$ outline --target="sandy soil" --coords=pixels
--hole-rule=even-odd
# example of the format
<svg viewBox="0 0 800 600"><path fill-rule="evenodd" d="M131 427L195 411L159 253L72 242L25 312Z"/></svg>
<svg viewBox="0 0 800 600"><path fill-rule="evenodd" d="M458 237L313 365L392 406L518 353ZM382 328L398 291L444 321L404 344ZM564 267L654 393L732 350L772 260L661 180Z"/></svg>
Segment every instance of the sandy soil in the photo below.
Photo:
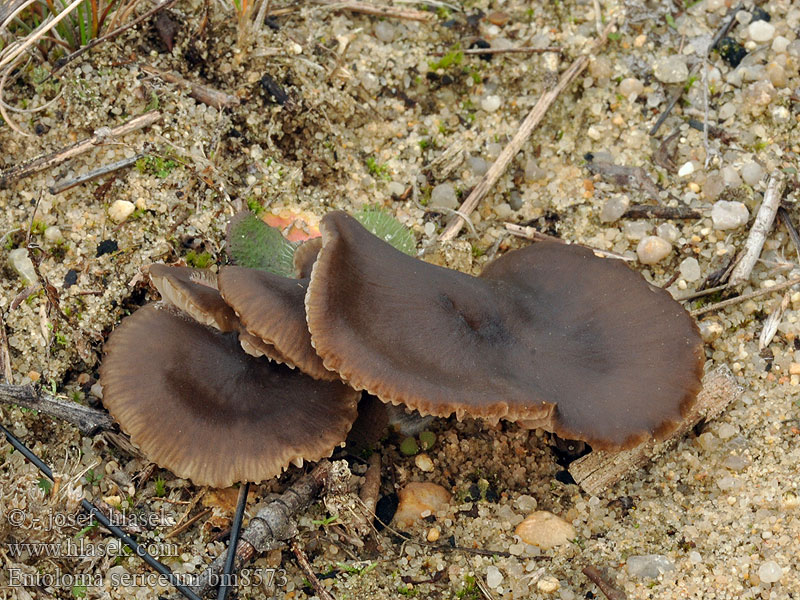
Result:
<svg viewBox="0 0 800 600"><path fill-rule="evenodd" d="M575 58L592 46L603 21L620 23L610 40L547 115L454 242L434 248L428 259L474 272L492 256L528 242L507 235L504 222L531 225L547 233L623 255L649 280L679 295L691 292L742 249L771 175L781 177L789 217L797 220L797 106L800 5L783 0L761 3L770 22L754 26L752 13L740 13L729 36L748 54L735 69L730 60L736 49L704 56L708 42L728 17L730 1L704 0L683 11L679 2L600 2L602 19L589 1L469 0L458 11L439 6L425 22L360 15L317 4L285 10L261 28L238 27L230 6L212 3L206 21L202 2L180 1L169 12L178 29L170 52L151 23L135 29L89 53L46 83L35 59L7 81L3 100L16 108L48 107L38 112L10 113L27 138L0 124L0 169L4 170L155 109L163 115L154 126L99 145L84 155L0 189L0 300L15 385L36 382L76 401L101 406L92 392L104 338L120 319L155 295L137 275L141 266L155 261L218 264L225 260L222 241L227 218L246 205L302 216L312 227L327 210L379 204L413 229L423 249L452 217L452 208L435 208L437 197L465 198L539 97ZM601 597L580 569L595 564L630 598L800 598L798 470L799 292L790 288L702 316L708 368L727 363L745 391L719 419L697 430L649 466L596 497L566 481L544 434L505 424L493 427L475 421L436 420L432 472L422 472L391 437L381 449L385 495L412 481L433 481L454 492L449 508L407 530L418 544L380 533L361 547L326 520L326 509L318 503L299 522L302 541L315 568L336 598L454 598ZM165 518L147 533L148 542L167 544L164 561L177 572L196 573L225 547L217 539L230 521L231 493L209 493L192 505L200 490L164 471L146 472L147 461L113 445L106 437L83 438L73 427L4 405L1 420L63 476L64 487L44 494L36 470L3 443L0 473L0 537L5 568L0 574L3 598L155 598L151 586L114 586L112 575L148 573L138 558L104 552L92 557L44 556L8 545L86 539L96 546L113 538L73 521L47 527L48 515L75 515L75 494L131 501L139 511ZM798 276L797 251L784 224L770 232L761 259L740 292L752 292ZM270 586L254 583L241 590L241 598L313 596L290 552L277 550L253 563L258 570L281 569ZM578 535L570 544L545 551L518 542L513 529L535 507L571 521ZM23 246L29 229L43 275L59 295L60 314L14 267L13 250ZM237 105L218 110L193 100L188 91L146 71L148 64L237 97ZM52 195L48 187L99 166L141 154L152 157L111 176ZM645 203L696 209L701 218L670 220L621 218L620 206ZM558 46L562 53L436 56L482 39L496 48ZM587 152L598 162L642 168L647 181L610 177L587 167ZM636 246L649 234L669 243L669 252L654 264L642 264ZM458 546L497 552L493 557L423 544L433 527ZM168 540L169 519L210 509L193 527ZM292 471L280 480L256 487L250 510L297 475ZM21 587L12 577L40 573L56 577L52 586ZM648 134L674 92L686 90L655 136ZM764 349L758 343L766 319L779 311L777 334ZM656 578L636 573L635 557L652 555L645 563L663 567ZM707 116L715 129L706 137L689 122ZM113 221L120 200L136 209L122 223ZM692 310L722 298L718 295L686 303ZM711 208L729 217L732 228L722 229ZM356 462L351 486L357 490L364 467ZM57 577L70 572L95 578L88 582ZM492 491L474 500L474 487ZM27 515L21 527L10 514Z"/></svg>

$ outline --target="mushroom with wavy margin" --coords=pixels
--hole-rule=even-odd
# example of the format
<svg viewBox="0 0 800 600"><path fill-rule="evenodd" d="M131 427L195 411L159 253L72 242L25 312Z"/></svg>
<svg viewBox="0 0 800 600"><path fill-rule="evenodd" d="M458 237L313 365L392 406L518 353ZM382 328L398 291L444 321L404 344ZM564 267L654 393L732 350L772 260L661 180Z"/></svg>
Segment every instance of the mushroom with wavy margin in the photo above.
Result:
<svg viewBox="0 0 800 600"><path fill-rule="evenodd" d="M359 394L341 382L318 381L280 364L244 353L234 332L226 333L199 323L173 307L150 304L136 311L116 328L106 344L106 355L100 369L104 405L150 461L198 484L222 487L241 481L259 482L277 476L288 466L329 456L335 447L344 441L355 418Z"/></svg>
<svg viewBox="0 0 800 600"><path fill-rule="evenodd" d="M480 278L425 263L399 252L364 229L356 220L342 212L331 212L321 220L322 246L314 266L305 300L307 320L313 346L327 368L335 371L354 388L364 389L387 402L404 405L429 415L507 419L548 430L566 438L586 441L596 448L629 448L649 436L662 436L672 430L694 401L701 385L704 356L701 338L692 318L667 292L647 283L642 276L618 261L598 258L588 248L543 242L510 253L487 265Z"/></svg>

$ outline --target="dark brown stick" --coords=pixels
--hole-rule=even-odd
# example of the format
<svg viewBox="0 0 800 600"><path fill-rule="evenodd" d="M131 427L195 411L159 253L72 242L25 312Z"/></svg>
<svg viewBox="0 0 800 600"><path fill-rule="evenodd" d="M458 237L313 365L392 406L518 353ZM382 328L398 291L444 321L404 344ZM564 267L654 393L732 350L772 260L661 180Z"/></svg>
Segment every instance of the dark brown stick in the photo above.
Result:
<svg viewBox="0 0 800 600"><path fill-rule="evenodd" d="M623 215L623 218L634 219L650 218L669 219L699 219L703 216L699 211L683 206L673 207L658 205L646 205L640 204L630 206Z"/></svg>
<svg viewBox="0 0 800 600"><path fill-rule="evenodd" d="M71 401L53 396L44 392L35 390L32 386L22 386L2 384L0 388L0 402L8 404L14 404L28 409L32 409L73 424L85 435L90 436L113 427L113 420L107 413L81 405Z"/></svg>
<svg viewBox="0 0 800 600"><path fill-rule="evenodd" d="M607 581L599 570L595 567L590 565L582 569L583 574L598 587L603 594L610 600L627 600L626 594Z"/></svg>
<svg viewBox="0 0 800 600"><path fill-rule="evenodd" d="M322 489L331 469L331 463L324 459L309 473L301 477L276 499L265 506L251 519L236 548L236 557L234 565L234 573L259 554L278 547L295 536L297 532L292 516L309 505ZM213 589L212 581L218 578L222 571L227 553L221 553L202 574L198 583L190 589L202 597Z"/></svg>
<svg viewBox="0 0 800 600"><path fill-rule="evenodd" d="M318 597L322 600L335 600L334 596L325 588L317 577L312 568L305 553L298 543L296 539L291 539L290 545L299 566L306 576L314 589Z"/></svg>
<svg viewBox="0 0 800 600"><path fill-rule="evenodd" d="M188 89L190 97L202 103L219 110L223 108L238 106L240 102L239 98L202 84L192 82L174 73L164 71L148 65L141 65L142 71L159 77L169 83L177 84L181 87Z"/></svg>
<svg viewBox="0 0 800 600"><path fill-rule="evenodd" d="M90 137L50 154L36 158L28 162L11 168L0 174L0 189L4 188L11 182L31 175L44 170L53 168L72 158L84 153L96 146L135 131L152 125L161 119L161 113L157 111L152 111L134 118L123 124L111 129L103 128Z"/></svg>
<svg viewBox="0 0 800 600"><path fill-rule="evenodd" d="M7 384L11 384L13 381L13 373L10 360L10 352L7 337L6 329L2 313L0 313L0 363L2 363L2 374Z"/></svg>
<svg viewBox="0 0 800 600"><path fill-rule="evenodd" d="M459 50L459 52L465 55L482 55L486 54L490 55L499 54L518 54L545 53L554 52L559 53L564 50L560 47L552 47L539 48L527 47L505 48L474 48ZM432 53L433 56L446 56L450 51L437 51Z"/></svg>

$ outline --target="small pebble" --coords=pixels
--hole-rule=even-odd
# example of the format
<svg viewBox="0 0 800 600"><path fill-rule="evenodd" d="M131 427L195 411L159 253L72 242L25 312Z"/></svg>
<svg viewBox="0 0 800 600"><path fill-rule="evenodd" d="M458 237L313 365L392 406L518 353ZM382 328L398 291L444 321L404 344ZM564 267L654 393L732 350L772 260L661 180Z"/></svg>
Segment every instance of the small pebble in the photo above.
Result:
<svg viewBox="0 0 800 600"><path fill-rule="evenodd" d="M759 43L767 42L772 40L775 34L775 26L768 22L763 20L758 20L750 23L748 27L748 34L751 39L756 42Z"/></svg>
<svg viewBox="0 0 800 600"><path fill-rule="evenodd" d="M416 455L414 462L417 468L424 472L432 472L434 469L434 465L429 455L424 453Z"/></svg>
<svg viewBox="0 0 800 600"><path fill-rule="evenodd" d="M387 189L390 195L395 196L401 196L405 191L405 187L402 183L393 181L388 184Z"/></svg>
<svg viewBox="0 0 800 600"><path fill-rule="evenodd" d="M487 162L483 158L479 157L474 157L472 156L467 159L467 164L470 170L477 176L483 176L487 171L489 166Z"/></svg>
<svg viewBox="0 0 800 600"><path fill-rule="evenodd" d="M37 278L34 266L28 254L27 248L17 248L8 252L8 260L11 267L19 276L27 286L37 281Z"/></svg>
<svg viewBox="0 0 800 600"><path fill-rule="evenodd" d="M675 83L683 83L688 77L688 68L686 62L683 57L676 55L658 59L653 66L653 71L656 78L661 82L670 84Z"/></svg>
<svg viewBox="0 0 800 600"><path fill-rule="evenodd" d="M642 82L635 78L625 78L619 83L618 92L627 98L639 96L644 90L644 86Z"/></svg>
<svg viewBox="0 0 800 600"><path fill-rule="evenodd" d="M501 98L497 95L491 95L484 97L481 101L481 108L488 113L492 113L496 111L500 108L501 104Z"/></svg>
<svg viewBox="0 0 800 600"><path fill-rule="evenodd" d="M656 579L660 574L674 569L674 564L664 555L654 554L648 555L636 555L628 557L626 564L628 574L633 577Z"/></svg>
<svg viewBox="0 0 800 600"><path fill-rule="evenodd" d="M503 579L503 575L496 566L490 565L486 571L486 580L487 586L491 589L495 589L499 587L502 583Z"/></svg>
<svg viewBox="0 0 800 600"><path fill-rule="evenodd" d="M690 161L688 161L682 165L678 171L678 177L685 177L693 173L695 169L694 164Z"/></svg>
<svg viewBox="0 0 800 600"><path fill-rule="evenodd" d="M742 167L741 171L741 175L744 181L750 186L754 186L758 184L764 175L764 169L756 162L749 162Z"/></svg>
<svg viewBox="0 0 800 600"><path fill-rule="evenodd" d="M44 237L48 242L53 243L57 243L63 240L63 235L59 227L51 226L46 229L44 233Z"/></svg>
<svg viewBox="0 0 800 600"><path fill-rule="evenodd" d="M698 325L701 336L705 343L709 343L712 342L720 337L724 330L722 324L713 318L701 321Z"/></svg>
<svg viewBox="0 0 800 600"><path fill-rule="evenodd" d="M523 495L518 496L514 502L515 506L521 511L527 513L531 513L536 510L538 504L537 500L533 497L524 493Z"/></svg>
<svg viewBox="0 0 800 600"><path fill-rule="evenodd" d="M604 223L609 223L617 221L625 212L628 208L630 203L628 196L615 196L606 201L600 213L600 221Z"/></svg>
<svg viewBox="0 0 800 600"><path fill-rule="evenodd" d="M711 214L714 229L721 230L735 229L743 226L747 224L749 217L749 212L746 206L742 202L736 201L727 201L724 200L715 202L712 208Z"/></svg>
<svg viewBox="0 0 800 600"><path fill-rule="evenodd" d="M393 41L396 33L394 26L388 21L378 21L374 27L375 36L381 41L385 43L389 43Z"/></svg>
<svg viewBox="0 0 800 600"><path fill-rule="evenodd" d="M431 193L430 204L429 202L431 208L443 208L456 209L458 206L458 201L454 186L449 183L443 183L434 187Z"/></svg>
<svg viewBox="0 0 800 600"><path fill-rule="evenodd" d="M728 423L722 423L717 430L717 434L719 438L725 440L730 438L734 436L738 431L736 427Z"/></svg>
<svg viewBox="0 0 800 600"><path fill-rule="evenodd" d="M783 574L782 570L779 564L772 560L762 563L758 570L758 576L761 581L765 583L775 583L779 581Z"/></svg>
<svg viewBox="0 0 800 600"><path fill-rule="evenodd" d="M676 242L680 236L680 232L678 228L672 223L667 222L661 224L656 228L656 232L659 237L664 239L671 243Z"/></svg>
<svg viewBox="0 0 800 600"><path fill-rule="evenodd" d="M552 576L546 576L537 581L537 589L541 592L547 594L551 594L558 590L560 586L559 580Z"/></svg>
<svg viewBox="0 0 800 600"><path fill-rule="evenodd" d="M116 200L111 205L108 210L109 217L116 223L122 223L134 212L135 206L132 202L125 200Z"/></svg>
<svg viewBox="0 0 800 600"><path fill-rule="evenodd" d="M736 187L741 185L742 181L736 169L731 166L726 166L721 169L721 173L723 177L723 180L726 186L731 187Z"/></svg>
<svg viewBox="0 0 800 600"><path fill-rule="evenodd" d="M641 264L656 264L668 256L672 250L672 246L668 241L656 236L646 236L641 240L637 246L637 255Z"/></svg>
<svg viewBox="0 0 800 600"><path fill-rule="evenodd" d="M696 258L692 257L688 257L681 262L679 269L681 277L688 282L693 282L699 280L701 276L701 272L699 264Z"/></svg>
<svg viewBox="0 0 800 600"><path fill-rule="evenodd" d="M523 542L545 549L567 544L577 536L576 531L572 525L559 517L547 511L536 511L526 517L515 529L515 534L520 537Z"/></svg>
<svg viewBox="0 0 800 600"><path fill-rule="evenodd" d="M443 486L428 482L410 482L398 492L398 507L394 517L394 522L403 527L409 526L426 514L432 514L444 509L450 503L451 495Z"/></svg>
<svg viewBox="0 0 800 600"><path fill-rule="evenodd" d="M426 536L426 540L431 543L433 543L439 540L441 534L439 528L434 527L429 529Z"/></svg>

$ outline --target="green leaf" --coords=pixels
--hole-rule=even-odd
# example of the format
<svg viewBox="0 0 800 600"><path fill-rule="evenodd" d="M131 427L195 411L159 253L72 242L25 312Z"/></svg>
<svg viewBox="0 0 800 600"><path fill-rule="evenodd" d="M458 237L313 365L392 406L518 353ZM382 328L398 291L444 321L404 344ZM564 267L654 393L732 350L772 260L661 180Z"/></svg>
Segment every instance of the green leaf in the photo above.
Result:
<svg viewBox="0 0 800 600"><path fill-rule="evenodd" d="M353 216L369 231L405 254L412 256L416 255L416 241L412 232L390 214L380 207L374 206L363 208Z"/></svg>
<svg viewBox="0 0 800 600"><path fill-rule="evenodd" d="M245 211L234 216L228 226L226 249L229 257L235 264L245 267L263 270L286 277L293 277L293 254L296 246L285 239L279 230L269 226L251 212Z"/></svg>

